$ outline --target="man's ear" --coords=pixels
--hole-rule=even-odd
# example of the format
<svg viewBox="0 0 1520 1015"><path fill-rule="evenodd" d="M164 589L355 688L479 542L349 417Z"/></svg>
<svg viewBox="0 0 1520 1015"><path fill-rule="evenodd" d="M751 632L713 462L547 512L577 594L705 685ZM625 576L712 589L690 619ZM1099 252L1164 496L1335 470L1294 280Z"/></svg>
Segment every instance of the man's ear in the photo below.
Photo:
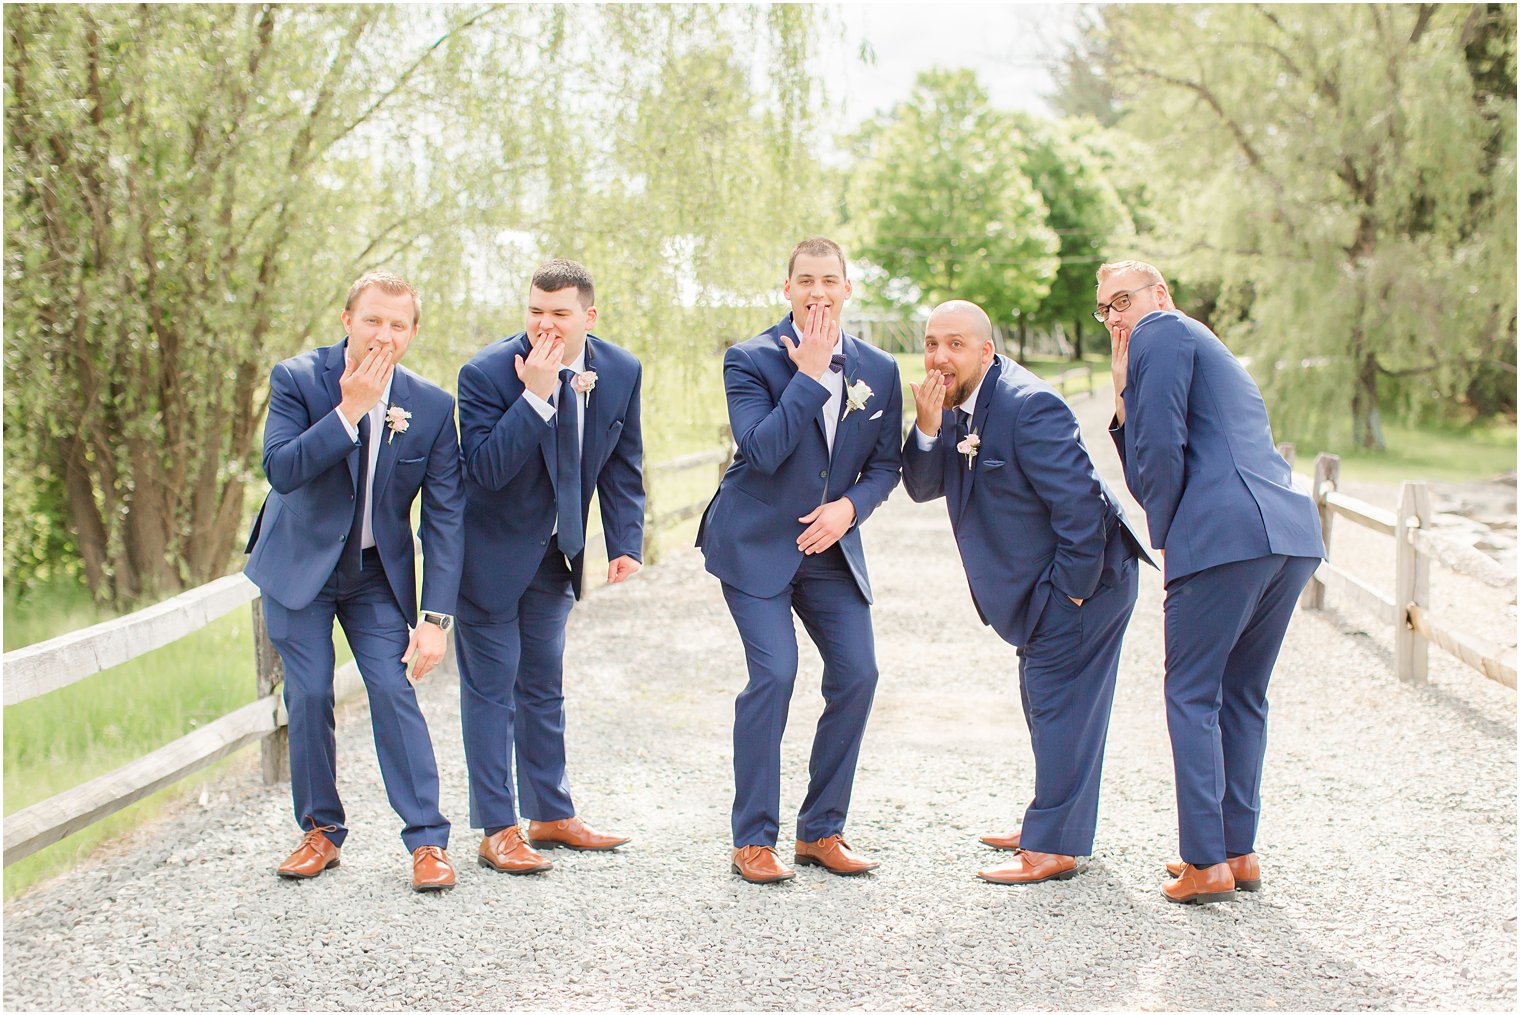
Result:
<svg viewBox="0 0 1520 1015"><path fill-rule="evenodd" d="M598 314L597 308L594 305L586 309L586 326L589 331L596 321Z"/></svg>

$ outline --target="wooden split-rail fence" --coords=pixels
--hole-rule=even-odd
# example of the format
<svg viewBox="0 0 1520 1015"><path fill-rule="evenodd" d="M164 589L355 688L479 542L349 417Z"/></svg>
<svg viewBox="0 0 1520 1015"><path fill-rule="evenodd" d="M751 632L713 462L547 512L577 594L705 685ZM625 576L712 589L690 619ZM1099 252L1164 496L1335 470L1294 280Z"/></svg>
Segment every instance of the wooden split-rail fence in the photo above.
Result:
<svg viewBox="0 0 1520 1015"><path fill-rule="evenodd" d="M7 706L47 694L187 636L251 602L256 666L256 700L125 766L4 818L4 863L5 867L255 742L260 742L263 781L271 783L288 778L287 720L279 690L284 675L279 657L265 631L258 589L241 574L235 573L135 613L4 654L3 702ZM1453 630L1430 614L1429 569L1431 560L1513 594L1514 577L1478 551L1424 531L1431 516L1425 483L1404 483L1398 509L1382 509L1338 492L1339 459L1321 454L1308 487L1318 508L1327 549L1332 543L1332 523L1337 516L1395 538L1394 596L1388 597L1329 561L1323 563L1303 595L1302 606L1323 609L1326 592L1373 613L1394 627L1397 675L1412 682L1425 679L1429 647L1432 643L1505 686L1516 687L1515 655ZM663 478L711 467L719 480L732 460L734 445L725 426L719 447L646 466L646 562L658 560L660 533L699 514L707 497L670 506L660 491ZM335 696L343 699L363 687L355 663L349 662L335 675ZM452 669L452 649L442 668ZM1294 449L1281 446L1291 463Z"/></svg>

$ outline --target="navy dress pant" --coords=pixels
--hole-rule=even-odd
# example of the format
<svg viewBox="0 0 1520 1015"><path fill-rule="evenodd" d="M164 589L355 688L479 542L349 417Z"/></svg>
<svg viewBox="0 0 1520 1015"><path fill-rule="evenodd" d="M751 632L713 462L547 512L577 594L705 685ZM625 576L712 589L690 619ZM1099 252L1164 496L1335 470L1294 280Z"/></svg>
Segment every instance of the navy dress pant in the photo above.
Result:
<svg viewBox="0 0 1520 1015"><path fill-rule="evenodd" d="M1054 588L1028 643L1018 651L1021 699L1035 759L1035 794L1025 813L1021 830L1021 846L1032 851L1078 856L1090 855L1094 844L1103 760L1123 637L1137 598L1138 565L1132 557L1122 567L1118 584L1100 588L1079 607Z"/></svg>
<svg viewBox="0 0 1520 1015"><path fill-rule="evenodd" d="M1174 757L1181 859L1199 868L1224 862L1228 857L1254 852L1260 805L1260 788L1266 742L1267 686L1297 599L1319 562L1317 558L1271 555L1219 565L1168 582L1164 606L1166 710Z"/></svg>
<svg viewBox="0 0 1520 1015"><path fill-rule="evenodd" d="M429 732L401 660L410 640L408 626L375 552L366 550L358 573L336 569L312 603L302 610L289 610L267 595L262 600L267 630L284 663L284 699L288 713L292 793L296 820L303 829L336 827L327 837L340 847L346 836L345 813L337 790L333 687L335 655L332 637L334 618L342 627L367 690L378 760L389 802L404 823L401 837L408 852L425 845L448 846L450 826L439 810L439 780Z"/></svg>
<svg viewBox="0 0 1520 1015"><path fill-rule="evenodd" d="M779 828L780 750L799 661L792 616L795 611L822 656L825 708L817 726L809 767L809 788L798 817L796 838L810 842L843 832L858 756L878 677L869 607L837 544L823 553L804 557L789 587L769 598L752 596L724 582L723 591L745 649L749 683L736 700L734 735L735 797L732 814L733 845L776 845Z"/></svg>
<svg viewBox="0 0 1520 1015"><path fill-rule="evenodd" d="M551 539L538 569L517 604L515 615L496 623L458 623L456 642L460 673L462 733L469 772L470 825L485 829L518 824L518 809L531 820L554 821L575 816L566 773L563 662L566 621L574 603L570 569L555 539ZM516 753L516 800L514 796L513 749Z"/></svg>

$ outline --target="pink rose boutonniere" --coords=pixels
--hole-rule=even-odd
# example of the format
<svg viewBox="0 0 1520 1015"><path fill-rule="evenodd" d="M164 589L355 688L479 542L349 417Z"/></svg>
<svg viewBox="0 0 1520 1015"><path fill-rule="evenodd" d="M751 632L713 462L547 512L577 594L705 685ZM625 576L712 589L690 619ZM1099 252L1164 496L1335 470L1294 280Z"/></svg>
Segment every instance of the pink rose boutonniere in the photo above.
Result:
<svg viewBox="0 0 1520 1015"><path fill-rule="evenodd" d="M572 388L576 393L589 394L594 388L597 381L597 373L593 370L587 370L575 375L571 382Z"/></svg>
<svg viewBox="0 0 1520 1015"><path fill-rule="evenodd" d="M972 468L980 447L980 438L978 434L973 432L959 442L957 446L957 451L966 456L968 470Z"/></svg>
<svg viewBox="0 0 1520 1015"><path fill-rule="evenodd" d="M396 434L404 434L409 428L409 421L412 416L410 412L397 405L391 405L388 409L386 415L386 425L390 432L387 437L387 443L391 442Z"/></svg>

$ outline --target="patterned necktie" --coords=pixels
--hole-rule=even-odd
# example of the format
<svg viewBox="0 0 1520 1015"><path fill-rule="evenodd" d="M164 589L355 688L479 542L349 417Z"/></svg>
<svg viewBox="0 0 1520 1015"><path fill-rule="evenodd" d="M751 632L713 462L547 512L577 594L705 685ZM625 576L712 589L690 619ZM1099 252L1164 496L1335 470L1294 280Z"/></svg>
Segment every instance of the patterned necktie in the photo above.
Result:
<svg viewBox="0 0 1520 1015"><path fill-rule="evenodd" d="M559 549L568 558L575 558L584 548L584 534L581 509L580 453L579 447L576 393L573 388L574 371L565 367L561 372L561 383L558 395L556 427L556 497Z"/></svg>
<svg viewBox="0 0 1520 1015"><path fill-rule="evenodd" d="M366 413L359 421L357 426L360 441L357 485L354 496L354 514L349 533L340 558L340 570L348 575L357 576L362 568L361 554L364 508L367 491L369 468L370 428L370 414Z"/></svg>
<svg viewBox="0 0 1520 1015"><path fill-rule="evenodd" d="M845 365L845 358L843 354L834 354L831 358L829 370L836 373L842 373Z"/></svg>

